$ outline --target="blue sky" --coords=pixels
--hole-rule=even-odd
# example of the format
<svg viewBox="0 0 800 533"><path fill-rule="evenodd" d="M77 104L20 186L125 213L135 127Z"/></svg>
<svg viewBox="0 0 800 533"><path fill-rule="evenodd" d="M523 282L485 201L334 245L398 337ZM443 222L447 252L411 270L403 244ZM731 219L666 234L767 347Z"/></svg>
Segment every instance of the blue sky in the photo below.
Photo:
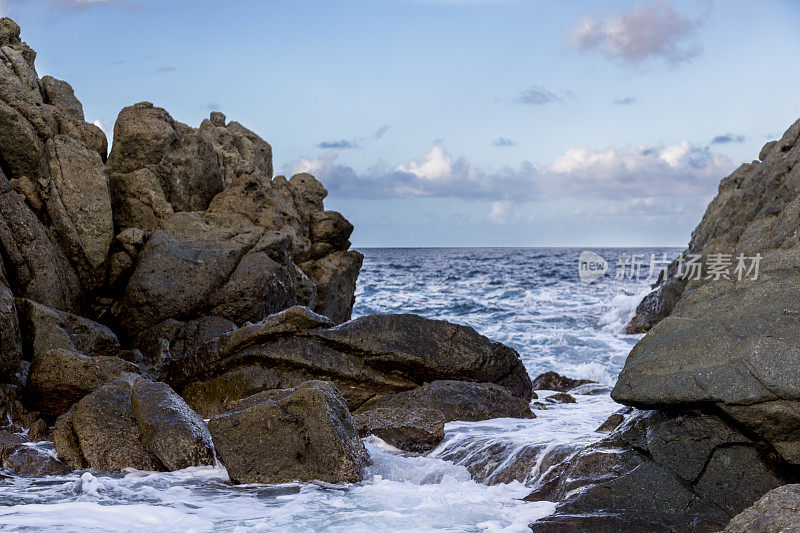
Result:
<svg viewBox="0 0 800 533"><path fill-rule="evenodd" d="M740 163L754 159L763 143L778 136L800 116L800 3L795 1L683 0L591 1L501 0L221 1L77 0L0 0L0 11L22 25L24 39L38 52L37 69L72 83L90 121L99 120L110 137L120 108L145 99L167 109L176 119L196 126L213 109L247 125L272 144L276 172L311 171L331 190L326 207L342 211L355 225L355 246L591 246L685 245L720 179Z"/></svg>

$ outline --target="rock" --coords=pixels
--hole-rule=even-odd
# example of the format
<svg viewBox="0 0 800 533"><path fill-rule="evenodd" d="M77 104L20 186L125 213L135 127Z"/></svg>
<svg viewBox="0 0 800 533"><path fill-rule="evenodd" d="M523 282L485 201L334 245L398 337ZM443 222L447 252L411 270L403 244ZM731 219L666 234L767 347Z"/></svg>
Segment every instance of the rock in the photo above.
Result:
<svg viewBox="0 0 800 533"><path fill-rule="evenodd" d="M54 446L60 460L75 470L87 468L87 464L80 447L77 435L74 430L72 418L74 411L68 411L60 416L56 421L52 435Z"/></svg>
<svg viewBox="0 0 800 533"><path fill-rule="evenodd" d="M75 96L73 88L67 82L53 78L52 76L44 76L41 80L41 86L45 102L58 108L69 118L76 121L84 122L84 113L82 105Z"/></svg>
<svg viewBox="0 0 800 533"><path fill-rule="evenodd" d="M610 433L616 429L622 423L624 419L624 415L621 413L614 413L608 417L609 418L594 431L604 433Z"/></svg>
<svg viewBox="0 0 800 533"><path fill-rule="evenodd" d="M771 490L753 505L734 517L725 529L725 533L795 533L800 532L800 485L790 484Z"/></svg>
<svg viewBox="0 0 800 533"><path fill-rule="evenodd" d="M591 444L541 480L544 490L538 490L525 499L558 501L557 513L532 525L533 531L719 531L729 519L767 491L783 483L781 463L764 452L762 447L716 416L699 413L681 414L664 410L633 414L611 434L595 444Z"/></svg>
<svg viewBox="0 0 800 533"><path fill-rule="evenodd" d="M142 102L123 109L118 116L114 129L114 141L108 161L108 171L113 180L125 179L121 175L130 175L138 170L147 169L157 176L163 195L175 211L200 211L206 209L213 197L223 189L223 177L219 159L213 148L211 139L202 132L174 120L163 108L154 107L150 102ZM117 186L116 191L124 190L125 186ZM120 196L115 195L115 202L121 201Z"/></svg>
<svg viewBox="0 0 800 533"><path fill-rule="evenodd" d="M185 358L172 360L168 365L167 382L188 398L193 408L205 413L236 399L235 392L252 393L260 381L268 388L295 386L301 380L323 379L335 382L353 410L374 396L402 392L436 380L449 380L494 383L516 400L507 402L502 407L510 412L521 412L533 396L529 379L517 353L513 349L485 338L471 328L411 315L375 315L361 318L333 328L329 327L330 321L303 308L294 308L267 318L263 324L248 325L206 344ZM252 371L242 374L238 369L257 366L265 370L257 378L249 379ZM472 392L465 389L465 399L471 395L479 400L478 390L497 395L491 387L479 388ZM215 396L222 393L226 399Z"/></svg>
<svg viewBox="0 0 800 533"><path fill-rule="evenodd" d="M6 281L3 268L2 259L0 259L0 382L7 382L16 371L23 354L22 342L14 296Z"/></svg>
<svg viewBox="0 0 800 533"><path fill-rule="evenodd" d="M0 462L4 461L9 455L23 443L29 440L22 434L13 432L8 428L4 428L0 430Z"/></svg>
<svg viewBox="0 0 800 533"><path fill-rule="evenodd" d="M548 371L536 377L533 381L533 386L534 390L548 390L562 392L566 392L585 384L597 383L593 381L585 379L574 379L566 377L552 371Z"/></svg>
<svg viewBox="0 0 800 533"><path fill-rule="evenodd" d="M197 350L204 344L224 334L236 331L236 325L231 321L215 316L208 316L184 322L173 319L169 319L149 329L139 336L136 343L142 353L149 371L159 376L164 372L163 365L171 360L182 360Z"/></svg>
<svg viewBox="0 0 800 533"><path fill-rule="evenodd" d="M545 401L549 403L557 404L576 403L576 399L571 395L566 393L561 392L552 395L545 398Z"/></svg>
<svg viewBox="0 0 800 533"><path fill-rule="evenodd" d="M314 214L312 219L311 234L312 241L330 244L335 248L347 248L349 245L348 240L353 231L354 227L341 213L334 211L322 211Z"/></svg>
<svg viewBox="0 0 800 533"><path fill-rule="evenodd" d="M158 471L163 470L163 466L153 452L146 447L131 404L131 397L137 376L130 374L121 376L86 396L75 405L71 413L72 425L80 450L86 464L90 467L111 470L120 470L128 467L143 470ZM74 456L75 450L63 451L57 446L62 440L56 439L56 450L61 458Z"/></svg>
<svg viewBox="0 0 800 533"><path fill-rule="evenodd" d="M356 414L363 413L379 408L393 408L411 411L422 408L431 408L441 412L446 422L458 420L463 421L478 421L501 417L529 419L536 417L531 410L527 400L513 396L507 389L492 383L479 383L459 381L448 381L440 380L403 392L378 397L368 401L356 411Z"/></svg>
<svg viewBox="0 0 800 533"><path fill-rule="evenodd" d="M55 458L46 450L42 450L29 446L19 446L2 461L3 468L13 471L16 475L35 477L64 475L72 471L69 467Z"/></svg>
<svg viewBox="0 0 800 533"><path fill-rule="evenodd" d="M34 423L30 425L28 432L28 437L31 442L39 442L51 440L51 432L49 427L45 421L41 418L38 418Z"/></svg>
<svg viewBox="0 0 800 533"><path fill-rule="evenodd" d="M165 194L155 173L146 167L129 173L116 173L110 175L109 185L113 208L114 224L123 231L129 228L134 228L145 231L152 232L158 229L174 212L172 205L167 201Z"/></svg>
<svg viewBox="0 0 800 533"><path fill-rule="evenodd" d="M387 443L401 450L416 453L424 453L435 448L444 439L444 426L446 419L442 412L435 409L421 408L409 411L401 406L400 408L378 408L357 412L354 416L355 424L361 437L375 435Z"/></svg>
<svg viewBox="0 0 800 533"><path fill-rule="evenodd" d="M16 304L19 311L20 324L25 344L29 348L32 358L54 349L62 349L75 351L90 355L115 357L119 355L120 343L116 336L108 327L79 316L49 308L30 300L17 299Z"/></svg>
<svg viewBox="0 0 800 533"><path fill-rule="evenodd" d="M339 251L328 255L314 262L304 263L301 267L316 286L317 292L317 302L314 311L329 317L336 323L342 323L350 318L355 300L354 296L356 280L363 261L363 255L356 251Z"/></svg>
<svg viewBox="0 0 800 533"><path fill-rule="evenodd" d="M169 318L186 320L204 315L215 315L237 323L256 322L268 315L298 303L298 291L291 273L286 266L276 262L259 246L264 236L264 230L253 225L243 216L233 215L190 213L177 213L164 223L164 229L155 232L146 244L127 288L123 305L123 320L129 333L138 334Z"/></svg>
<svg viewBox="0 0 800 533"><path fill-rule="evenodd" d="M143 443L155 454L168 470L177 470L193 466L214 465L214 452L211 437L203 420L166 384L141 379L136 381L133 388L132 401L133 410L141 433Z"/></svg>
<svg viewBox="0 0 800 533"><path fill-rule="evenodd" d="M0 241L9 285L15 288L16 294L56 309L73 312L79 309L82 292L77 276L61 250L51 241L47 231L25 204L23 199L12 188L0 169Z"/></svg>
<svg viewBox="0 0 800 533"><path fill-rule="evenodd" d="M798 306L792 295L800 279L800 274L792 265L800 263L800 245L766 254L763 260L765 266L756 281L722 281L706 284L685 294L671 315L656 326L632 349L612 394L615 401L636 406L652 406L698 404L716 405L740 423L771 443L786 460L795 464L800 463L800 418L797 414L800 398L796 384L800 377L795 364L798 354L793 338L800 333L800 323L791 311Z"/></svg>
<svg viewBox="0 0 800 533"><path fill-rule="evenodd" d="M213 460L210 442L203 423L169 387L139 377L133 374L123 374L83 398L56 421L53 438L58 456L74 468L87 467L114 470L129 468L157 471L211 464Z"/></svg>
<svg viewBox="0 0 800 533"><path fill-rule="evenodd" d="M208 425L219 454L227 469L231 479L236 483L277 483L318 480L331 483L348 483L362 481L363 470L371 461L359 438L346 404L334 385L328 382L312 381L288 390L266 391L230 406L231 412L215 416Z"/></svg>
<svg viewBox="0 0 800 533"><path fill-rule="evenodd" d="M718 195L709 205L700 223L693 232L685 257L691 254L698 255L707 266L709 254L753 255L758 252L779 249L783 243L796 242L795 234L798 202L800 191L800 119L790 127L779 141L765 145L758 157L761 161L742 165L720 183ZM687 290L707 283L707 268L702 273L702 279L688 283L678 275L678 260L668 267L666 276L661 276L654 291L643 300L627 329L628 333L643 333L670 314Z"/></svg>
<svg viewBox="0 0 800 533"><path fill-rule="evenodd" d="M74 351L65 349L53 349L35 354L32 362L26 390L27 403L44 415L56 417L68 411L74 403L114 378L126 372L138 372L138 367L134 364L116 357L100 356L90 357Z"/></svg>

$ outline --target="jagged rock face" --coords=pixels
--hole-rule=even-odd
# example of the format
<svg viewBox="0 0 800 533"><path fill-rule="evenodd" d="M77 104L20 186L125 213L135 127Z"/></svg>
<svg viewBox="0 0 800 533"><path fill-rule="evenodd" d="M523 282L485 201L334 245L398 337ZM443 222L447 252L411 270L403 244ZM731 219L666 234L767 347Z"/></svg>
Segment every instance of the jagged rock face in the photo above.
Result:
<svg viewBox="0 0 800 533"><path fill-rule="evenodd" d="M256 322L270 314L294 305L312 303L297 300L302 291L296 284L304 281L293 263L280 256L281 236L253 225L245 216L180 212L174 215L164 223L164 228L154 233L145 246L137 266L128 284L122 310L124 324L131 335L139 334L167 319L184 319L208 315L218 316L237 323Z"/></svg>
<svg viewBox="0 0 800 533"><path fill-rule="evenodd" d="M57 420L53 437L58 456L73 468L95 468L119 470L125 468L160 471L213 464L213 449L210 436L203 420L187 406L183 400L165 384L156 383L133 374L123 374L83 398Z"/></svg>
<svg viewBox="0 0 800 533"><path fill-rule="evenodd" d="M749 257L761 254L758 279L702 280L688 282L672 312L657 324L632 350L612 394L613 398L622 403L641 407L693 405L709 406L722 411L772 446L789 463L800 465L800 375L797 370L798 350L795 340L800 334L799 310L796 296L800 281L800 233L800 124L798 120L779 141L767 145L760 155L764 160L744 166L722 181L719 194L710 205L702 222L693 233L690 249L707 256L711 253L743 254ZM662 287L662 294L669 286L669 280ZM658 301L657 293L650 301Z"/></svg>
<svg viewBox="0 0 800 533"><path fill-rule="evenodd" d="M376 315L360 318L331 329L329 320L304 308L297 307L269 317L263 324L248 325L204 344L195 352L166 364L166 381L182 393L197 411L207 416L219 411L228 402L267 388L287 388L307 379L323 379L335 382L353 410L374 396L401 393L435 380L452 380L472 382L473 387L483 387L488 390L464 390L460 397L477 401L475 408L487 394L509 399L504 405L525 406L514 412L523 412L533 395L530 380L516 352L512 349L481 336L471 328L411 315ZM431 394L435 396L441 387L432 387ZM489 383L494 385L478 385L474 382Z"/></svg>
<svg viewBox="0 0 800 533"><path fill-rule="evenodd" d="M2 259L0 259L0 380L7 376L11 376L16 370L23 355L21 335L14 296L5 277Z"/></svg>
<svg viewBox="0 0 800 533"><path fill-rule="evenodd" d="M800 485L792 484L777 488L767 493L751 507L743 511L732 520L725 529L725 533L797 533L800 529Z"/></svg>
<svg viewBox="0 0 800 533"><path fill-rule="evenodd" d="M701 222L694 230L686 253L701 255L704 264L710 254L722 253L735 255L741 253L751 256L757 253L786 247L797 240L797 223L800 214L800 119L786 131L781 139L766 144L759 155L759 160L744 164L720 182L718 194L708 207ZM673 261L664 277L660 278L656 290L643 300L628 327L628 333L641 333L648 330L671 313L683 293L707 282L703 279L689 283L677 277L678 263Z"/></svg>
<svg viewBox="0 0 800 533"><path fill-rule="evenodd" d="M232 481L236 483L280 483L318 480L331 483L357 482L362 480L364 468L370 464L369 455L361 442L346 404L335 386L328 382L310 381L292 389L263 392L232 404L229 412L216 416L209 421L209 428L221 459L225 464Z"/></svg>
<svg viewBox="0 0 800 533"><path fill-rule="evenodd" d="M634 414L616 431L599 442L589 446L548 473L534 492L525 499L559 501L556 514L532 524L533 532L570 531L719 531L728 521L767 491L785 483L784 465L761 444L748 438L716 416L699 413L673 413L654 411Z"/></svg>

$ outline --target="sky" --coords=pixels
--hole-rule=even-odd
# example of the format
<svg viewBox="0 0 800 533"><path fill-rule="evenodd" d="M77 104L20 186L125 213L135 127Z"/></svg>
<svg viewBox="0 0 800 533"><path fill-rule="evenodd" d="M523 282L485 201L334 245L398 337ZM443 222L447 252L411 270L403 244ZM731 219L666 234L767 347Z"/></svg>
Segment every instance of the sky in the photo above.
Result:
<svg viewBox="0 0 800 533"><path fill-rule="evenodd" d="M214 110L254 130L272 145L276 175L310 171L329 188L326 208L341 211L356 227L352 240L355 247L386 246L685 246L721 179L740 164L756 159L763 144L780 136L800 115L800 3L795 0L642 0L553 2L548 0L296 0L288 1L0 0L0 13L20 23L23 38L38 52L37 71L71 82L89 120L98 122L111 139L118 110L143 100L167 109L175 119L196 126Z"/></svg>

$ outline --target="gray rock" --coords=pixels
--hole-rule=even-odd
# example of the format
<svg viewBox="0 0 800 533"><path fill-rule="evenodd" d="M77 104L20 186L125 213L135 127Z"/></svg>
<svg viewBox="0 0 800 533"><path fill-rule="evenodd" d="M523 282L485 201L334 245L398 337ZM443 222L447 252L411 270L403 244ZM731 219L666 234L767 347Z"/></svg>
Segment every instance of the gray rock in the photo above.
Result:
<svg viewBox="0 0 800 533"><path fill-rule="evenodd" d="M137 372L139 368L134 364L116 357L100 356L90 357L74 351L65 349L53 349L35 354L31 364L30 373L26 387L27 403L44 415L56 417L68 411L74 403L116 377L124 373Z"/></svg>
<svg viewBox="0 0 800 533"><path fill-rule="evenodd" d="M213 463L212 445L203 421L189 409L180 397L166 385L141 378L133 374L123 374L83 398L56 421L53 439L58 456L73 468L87 467L114 470L129 468L158 471L205 465Z"/></svg>
<svg viewBox="0 0 800 533"><path fill-rule="evenodd" d="M16 295L25 297L56 309L73 312L79 309L82 292L77 276L61 250L51 240L48 232L26 205L24 199L12 189L10 184L0 169L0 245L4 253L5 266L9 284L14 287Z"/></svg>
<svg viewBox="0 0 800 533"><path fill-rule="evenodd" d="M529 419L536 418L530 408L528 400L514 396L505 388L492 383L476 383L475 382L438 380L408 391L378 397L368 401L356 411L356 415L380 408L404 409L410 412L422 408L434 409L442 413L446 422L458 420L463 421L478 421L501 417Z"/></svg>
<svg viewBox="0 0 800 533"><path fill-rule="evenodd" d="M330 329L330 321L303 308L294 308L267 318L263 324L248 325L205 344L193 353L168 363L167 382L181 392L195 409L208 414L245 393L256 392L251 388L262 382L266 388L290 387L303 380L322 379L335 382L353 410L372 397L406 391L437 379L493 383L514 401L505 403L503 409L515 406L507 412L522 412L533 396L529 378L517 354L513 349L485 338L471 328L411 315L377 315L364 317ZM464 394L482 403L480 389L495 395L493 388L486 386ZM237 372L244 367L260 367L266 371L257 374Z"/></svg>
<svg viewBox="0 0 800 533"><path fill-rule="evenodd" d="M44 76L41 80L41 87L45 102L58 108L70 119L83 122L84 120L84 113L82 105L75 96L73 88L65 81L59 80L50 76Z"/></svg>
<svg viewBox="0 0 800 533"><path fill-rule="evenodd" d="M315 261L302 264L301 267L316 286L317 292L317 299L315 311L328 317L337 323L342 323L350 318L355 300L354 294L357 277L363 261L363 255L359 252L353 250L335 252Z"/></svg>
<svg viewBox="0 0 800 533"><path fill-rule="evenodd" d="M235 215L189 213L180 212L174 215L164 223L164 229L155 232L146 244L127 288L123 305L123 320L130 334L138 334L169 318L185 320L208 314L219 316L240 324L248 321L255 322L270 314L297 304L298 292L291 274L287 268L271 259L258 245L264 235L264 230L253 225L243 216Z"/></svg>
<svg viewBox="0 0 800 533"><path fill-rule="evenodd" d="M444 439L444 427L446 420L443 413L435 409L420 408L408 411L405 407L390 408L385 407L360 411L354 414L354 420L360 436L364 437L375 435L387 443L401 450L416 453L423 453L433 449Z"/></svg>
<svg viewBox="0 0 800 533"><path fill-rule="evenodd" d="M114 141L108 161L108 175L129 174L141 169L148 169L158 177L165 198L176 211L200 211L206 208L214 196L223 189L223 177L219 159L213 148L211 139L202 132L174 120L163 108L154 107L150 102L142 102L123 109L118 116L114 129Z"/></svg>
<svg viewBox="0 0 800 533"><path fill-rule="evenodd" d="M725 529L725 533L800 533L800 485L794 484L780 487L772 490L766 494L754 504L733 518Z"/></svg>
<svg viewBox="0 0 800 533"><path fill-rule="evenodd" d="M761 161L742 165L720 183L717 197L710 203L701 222L694 230L686 253L700 255L705 261L711 253L737 254L745 253L749 256L756 253L776 249L793 238L796 227L797 203L800 192L800 119L790 127L779 141L765 145L758 157ZM657 288L643 300L627 329L628 333L643 333L670 314L686 289L688 284L677 276L678 264L674 261L668 268L667 275L659 278ZM689 284L690 289L707 282L704 278Z"/></svg>
<svg viewBox="0 0 800 533"><path fill-rule="evenodd" d="M210 420L209 427L219 454L227 469L232 481L236 483L277 483L318 480L333 483L357 482L363 478L363 470L370 462L367 452L360 440L347 406L335 386L327 382L311 381L290 390L267 391L230 405L231 412L219 415Z"/></svg>
<svg viewBox="0 0 800 533"><path fill-rule="evenodd" d="M596 382L586 379L573 379L559 374L553 371L548 371L536 377L533 381L533 388L536 390L550 390L560 392L566 392L585 384L591 384Z"/></svg>
<svg viewBox="0 0 800 533"><path fill-rule="evenodd" d="M16 371L23 354L22 342L14 296L5 278L2 260L0 258L0 382L8 381Z"/></svg>
<svg viewBox="0 0 800 533"><path fill-rule="evenodd" d="M525 499L558 501L557 513L532 525L535 531L719 531L729 519L767 491L784 483L781 476L774 474L783 468L774 459L760 453L760 446L715 416L700 414L678 414L662 411L633 414L614 432L597 443L590 445L551 471L552 478L542 480L542 486Z"/></svg>
<svg viewBox="0 0 800 533"><path fill-rule="evenodd" d="M770 442L785 459L793 463L800 461L800 417L796 414L800 393L796 385L800 380L795 362L800 355L792 339L800 333L800 324L794 311L797 307L796 299L792 296L800 280L800 273L792 266L800 263L800 245L766 254L763 259L764 267L757 281L722 281L706 284L686 294L671 315L656 326L632 350L612 394L613 398L622 403L639 406L680 405L704 403L718 405L731 416ZM781 420L781 425L765 423L765 418L772 421Z"/></svg>
<svg viewBox="0 0 800 533"><path fill-rule="evenodd" d="M109 356L119 356L120 344L115 334L106 326L82 317L47 307L27 299L17 299L16 301L24 342L33 357L54 349L63 349L77 351L88 355Z"/></svg>
<svg viewBox="0 0 800 533"><path fill-rule="evenodd" d="M131 403L134 383L139 377L127 373L86 396L75 405L71 413L72 425L81 454L89 467L111 470L119 470L129 467L142 470L161 471L164 467L155 454L146 446ZM59 442L67 442L69 439L57 439L56 450L60 457L68 458L75 454L75 450L71 449L64 452L58 446Z"/></svg>
<svg viewBox="0 0 800 533"><path fill-rule="evenodd" d="M168 470L179 470L190 466L211 465L215 462L212 440L204 421L166 384L140 379L134 383L132 398L132 406L142 437L143 443L155 454Z"/></svg>
<svg viewBox="0 0 800 533"><path fill-rule="evenodd" d="M156 174L148 168L144 168L128 173L114 173L109 175L109 188L112 201L114 221L117 227L121 229L135 228L145 231L152 232L160 228L163 223L174 213L173 207L167 200L164 192Z"/></svg>

